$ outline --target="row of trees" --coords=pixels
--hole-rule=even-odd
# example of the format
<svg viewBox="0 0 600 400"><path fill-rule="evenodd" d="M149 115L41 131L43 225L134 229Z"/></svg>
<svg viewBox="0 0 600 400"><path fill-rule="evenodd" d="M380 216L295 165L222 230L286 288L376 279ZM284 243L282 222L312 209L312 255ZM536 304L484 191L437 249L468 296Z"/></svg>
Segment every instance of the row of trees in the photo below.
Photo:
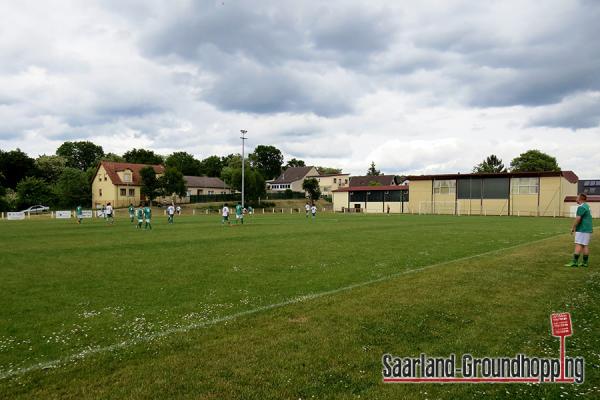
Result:
<svg viewBox="0 0 600 400"><path fill-rule="evenodd" d="M143 173L143 193L150 198L171 194L185 195L184 175L219 177L236 190L241 190L241 157L238 153L221 156L213 155L201 160L197 159L191 154L181 151L165 156L158 154L151 150L134 148L121 155L113 153L105 153L102 147L88 141L68 141L59 146L54 155L42 155L36 158L30 157L20 149L5 151L0 150L0 211L20 209L37 204L41 204L59 207L73 207L79 204L89 205L91 201L91 183L98 165L102 160L155 165L160 164L165 166L165 175L157 179L155 172L150 168ZM265 194L265 180L276 178L285 168L305 166L305 161L293 158L285 164L282 152L274 146L258 145L246 160L245 171L245 188L249 199L255 199ZM320 173L340 173L339 169L324 167L317 167Z"/></svg>
<svg viewBox="0 0 600 400"><path fill-rule="evenodd" d="M91 201L91 183L99 162L103 160L147 164L161 164L165 166L165 174L158 179L152 168L145 170L142 177L144 194L150 198L171 194L185 195L184 175L220 177L235 190L241 191L242 160L239 154L220 156L213 155L201 160L186 152L175 152L167 156L160 155L151 150L134 148L121 155L104 152L102 147L87 141L69 142L62 143L54 155L42 155L34 159L18 149L10 151L0 151L0 210L20 209L36 204L41 204L59 207L72 207L79 204L89 205ZM303 160L292 158L285 165L282 152L274 146L260 145L246 158L245 171L246 192L249 199L255 199L265 194L265 180L274 179L286 168L307 166ZM558 171L559 167L555 158L538 150L530 150L511 160L510 171ZM496 155L491 155L473 168L473 172L506 172L507 168ZM317 167L321 174L341 173L338 168ZM366 175L376 176L381 174L372 161ZM316 195L314 182L308 182L306 189L312 196Z"/></svg>
<svg viewBox="0 0 600 400"><path fill-rule="evenodd" d="M531 172L554 171L560 171L560 168L555 157L554 157L535 149L526 151L513 159L510 164L510 172ZM503 163L502 159L498 158L496 155L492 154L473 168L473 172L480 173L493 173L508 172L508 170Z"/></svg>
<svg viewBox="0 0 600 400"><path fill-rule="evenodd" d="M506 168L502 160L493 154L489 156L473 168L473 173L493 173L514 172L531 172L554 171L560 171L560 168L555 157L549 155L538 150L534 149L520 154L511 161L509 170ZM368 176L377 176L382 175L381 171L377 169L374 162L371 162L366 174Z"/></svg>

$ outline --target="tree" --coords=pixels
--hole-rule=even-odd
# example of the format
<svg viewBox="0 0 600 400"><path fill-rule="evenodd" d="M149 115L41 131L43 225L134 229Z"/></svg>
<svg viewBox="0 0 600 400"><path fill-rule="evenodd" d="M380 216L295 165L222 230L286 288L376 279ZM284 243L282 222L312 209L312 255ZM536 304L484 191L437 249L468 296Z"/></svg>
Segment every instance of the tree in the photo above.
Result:
<svg viewBox="0 0 600 400"><path fill-rule="evenodd" d="M56 155L64 157L66 160L66 166L78 169L84 171L91 167L95 166L100 161L104 155L102 147L91 142L87 141L78 141L74 142L66 141L56 151Z"/></svg>
<svg viewBox="0 0 600 400"><path fill-rule="evenodd" d="M336 174L340 174L342 170L337 168L328 167L324 167L318 166L316 168L319 173L319 174L324 175Z"/></svg>
<svg viewBox="0 0 600 400"><path fill-rule="evenodd" d="M0 150L0 173L2 176L0 179L0 184L6 188L15 189L17 185L23 178L37 176L39 171L36 167L34 159L29 157L29 156L18 148L14 150L6 152Z"/></svg>
<svg viewBox="0 0 600 400"><path fill-rule="evenodd" d="M366 175L369 176L380 176L381 174L381 172L380 171L376 169L375 163L372 161L370 166L368 170Z"/></svg>
<svg viewBox="0 0 600 400"><path fill-rule="evenodd" d="M279 176L281 172L283 161L283 156L280 150L273 146L267 145L259 145L255 148L254 152L249 155L252 167L257 169L265 179L273 179Z"/></svg>
<svg viewBox="0 0 600 400"><path fill-rule="evenodd" d="M186 194L186 187L185 183L184 176L177 168L173 167L169 167L165 169L164 174L158 179L158 183L160 188L160 192L165 196L177 196L184 197Z"/></svg>
<svg viewBox="0 0 600 400"><path fill-rule="evenodd" d="M5 197L6 193L6 189L2 186L0 184L0 212L8 211L9 207L8 202ZM1 173L0 174L0 181L1 181L3 177Z"/></svg>
<svg viewBox="0 0 600 400"><path fill-rule="evenodd" d="M291 158L287 163L285 167L287 168L292 167L303 167L305 166L305 162L303 160L299 160L295 158Z"/></svg>
<svg viewBox="0 0 600 400"><path fill-rule="evenodd" d="M18 208L26 208L30 206L39 204L49 206L55 204L55 197L51 186L41 178L35 177L26 177L17 184L16 191L18 200L17 201Z"/></svg>
<svg viewBox="0 0 600 400"><path fill-rule="evenodd" d="M319 199L321 194L319 186L319 183L316 178L308 178L303 181L302 187L308 194L311 201L315 201Z"/></svg>
<svg viewBox="0 0 600 400"><path fill-rule="evenodd" d="M265 180L257 169L249 168L245 169L245 197L251 200L255 200L266 195ZM232 178L230 186L236 190L241 192L241 181L242 173L241 168L242 167L233 169L232 174Z"/></svg>
<svg viewBox="0 0 600 400"><path fill-rule="evenodd" d="M106 154L102 157L103 162L104 161L119 162L125 162L125 158L117 154L110 152Z"/></svg>
<svg viewBox="0 0 600 400"><path fill-rule="evenodd" d="M264 178L256 168L251 167L249 161L245 160L245 195L248 199L255 200L266 195L266 191L265 182ZM241 165L241 155L228 155L229 164L222 169L221 175L221 179L229 185L233 189L237 191L241 191L242 172Z"/></svg>
<svg viewBox="0 0 600 400"><path fill-rule="evenodd" d="M160 187L155 171L153 167L148 166L140 169L141 183L141 194L146 197L148 201L152 204L152 201L157 197L159 193Z"/></svg>
<svg viewBox="0 0 600 400"><path fill-rule="evenodd" d="M202 166L201 162L194 158L194 156L186 152L174 152L166 158L165 162L165 166L175 168L179 170L183 175L196 176L202 175Z"/></svg>
<svg viewBox="0 0 600 400"><path fill-rule="evenodd" d="M201 174L211 177L220 177L222 170L225 165L220 157L214 155L206 158L201 161Z"/></svg>
<svg viewBox="0 0 600 400"><path fill-rule="evenodd" d="M89 205L91 200L91 186L86 172L73 168L67 167L61 174L56 183L54 190L57 196L57 204L63 207L74 207L80 205Z"/></svg>
<svg viewBox="0 0 600 400"><path fill-rule="evenodd" d="M64 157L55 155L41 155L35 160L35 164L39 172L39 176L45 180L49 183L56 183L56 182L65 169L67 161Z"/></svg>
<svg viewBox="0 0 600 400"><path fill-rule="evenodd" d="M126 162L131 163L144 164L157 165L163 163L163 157L157 154L153 150L139 149L134 148L134 149L127 151L123 156Z"/></svg>
<svg viewBox="0 0 600 400"><path fill-rule="evenodd" d="M501 159L499 159L496 155L492 154L480 163L473 168L473 172L478 173L502 173L507 171Z"/></svg>
<svg viewBox="0 0 600 400"><path fill-rule="evenodd" d="M532 172L555 171L560 171L560 168L555 157L553 157L538 150L529 150L526 152L521 154L511 161L511 172Z"/></svg>

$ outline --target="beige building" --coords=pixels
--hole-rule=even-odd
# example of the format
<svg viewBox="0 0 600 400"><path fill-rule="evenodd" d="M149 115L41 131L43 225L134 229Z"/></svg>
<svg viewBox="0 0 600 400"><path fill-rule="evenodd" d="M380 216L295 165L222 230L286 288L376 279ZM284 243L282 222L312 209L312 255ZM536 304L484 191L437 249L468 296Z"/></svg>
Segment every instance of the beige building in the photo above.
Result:
<svg viewBox="0 0 600 400"><path fill-rule="evenodd" d="M576 195L578 177L571 171L560 171L556 172L537 172L482 174L460 174L408 176L410 192L409 208L411 213L470 215L505 215L528 216L570 216L570 207L565 201L566 197Z"/></svg>
<svg viewBox="0 0 600 400"><path fill-rule="evenodd" d="M283 171L277 179L271 181L267 181L267 191L274 192L283 192L288 189L289 189L295 192L304 192L302 185L304 180L309 177L317 177L319 174L315 167L309 166L307 167L290 167Z"/></svg>
<svg viewBox="0 0 600 400"><path fill-rule="evenodd" d="M184 176L187 190L187 201L189 201L189 196L205 195L228 194L232 193L231 188L219 178L215 177L197 176Z"/></svg>
<svg viewBox="0 0 600 400"><path fill-rule="evenodd" d="M320 175L308 176L308 178L315 178L319 183L321 194L327 196L331 196L334 191L340 188L348 187L349 183L349 174L343 174L326 174Z"/></svg>
<svg viewBox="0 0 600 400"><path fill-rule="evenodd" d="M151 165L102 161L98 167L92 183L92 203L93 207L101 206L110 203L115 207L125 207L132 203L137 206L141 201L145 200L141 193L141 178L139 172L144 167L152 166L158 177L164 173L164 167L161 165Z"/></svg>

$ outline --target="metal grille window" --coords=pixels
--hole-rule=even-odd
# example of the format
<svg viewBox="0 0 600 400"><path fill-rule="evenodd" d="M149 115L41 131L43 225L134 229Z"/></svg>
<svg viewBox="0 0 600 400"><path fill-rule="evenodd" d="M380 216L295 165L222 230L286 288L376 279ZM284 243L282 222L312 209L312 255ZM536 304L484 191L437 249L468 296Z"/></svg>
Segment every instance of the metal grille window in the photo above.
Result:
<svg viewBox="0 0 600 400"><path fill-rule="evenodd" d="M433 189L435 194L454 194L456 191L456 180L435 180L434 182Z"/></svg>
<svg viewBox="0 0 600 400"><path fill-rule="evenodd" d="M531 177L529 178L513 178L511 183L512 189L512 194L537 194L539 191L539 177Z"/></svg>

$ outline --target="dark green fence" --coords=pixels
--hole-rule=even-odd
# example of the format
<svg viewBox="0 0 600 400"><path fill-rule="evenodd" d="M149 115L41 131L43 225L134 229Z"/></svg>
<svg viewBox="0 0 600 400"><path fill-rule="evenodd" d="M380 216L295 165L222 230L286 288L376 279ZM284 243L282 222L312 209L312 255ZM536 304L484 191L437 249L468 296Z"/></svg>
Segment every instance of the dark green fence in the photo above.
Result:
<svg viewBox="0 0 600 400"><path fill-rule="evenodd" d="M230 202L241 201L241 193L237 193L233 194L224 194L202 195L190 195L190 203L198 203L221 202Z"/></svg>
<svg viewBox="0 0 600 400"><path fill-rule="evenodd" d="M300 192L286 191L288 192L274 193L267 193L265 200L274 200L295 199L304 199L307 197L306 196L304 192Z"/></svg>
<svg viewBox="0 0 600 400"><path fill-rule="evenodd" d="M222 202L234 202L241 201L241 193L237 193L233 194L223 194L201 195L190 195L190 203L199 203ZM274 200L297 199L305 199L306 197L303 192L293 192L289 192L273 193L267 193L266 197L259 199L262 201Z"/></svg>

